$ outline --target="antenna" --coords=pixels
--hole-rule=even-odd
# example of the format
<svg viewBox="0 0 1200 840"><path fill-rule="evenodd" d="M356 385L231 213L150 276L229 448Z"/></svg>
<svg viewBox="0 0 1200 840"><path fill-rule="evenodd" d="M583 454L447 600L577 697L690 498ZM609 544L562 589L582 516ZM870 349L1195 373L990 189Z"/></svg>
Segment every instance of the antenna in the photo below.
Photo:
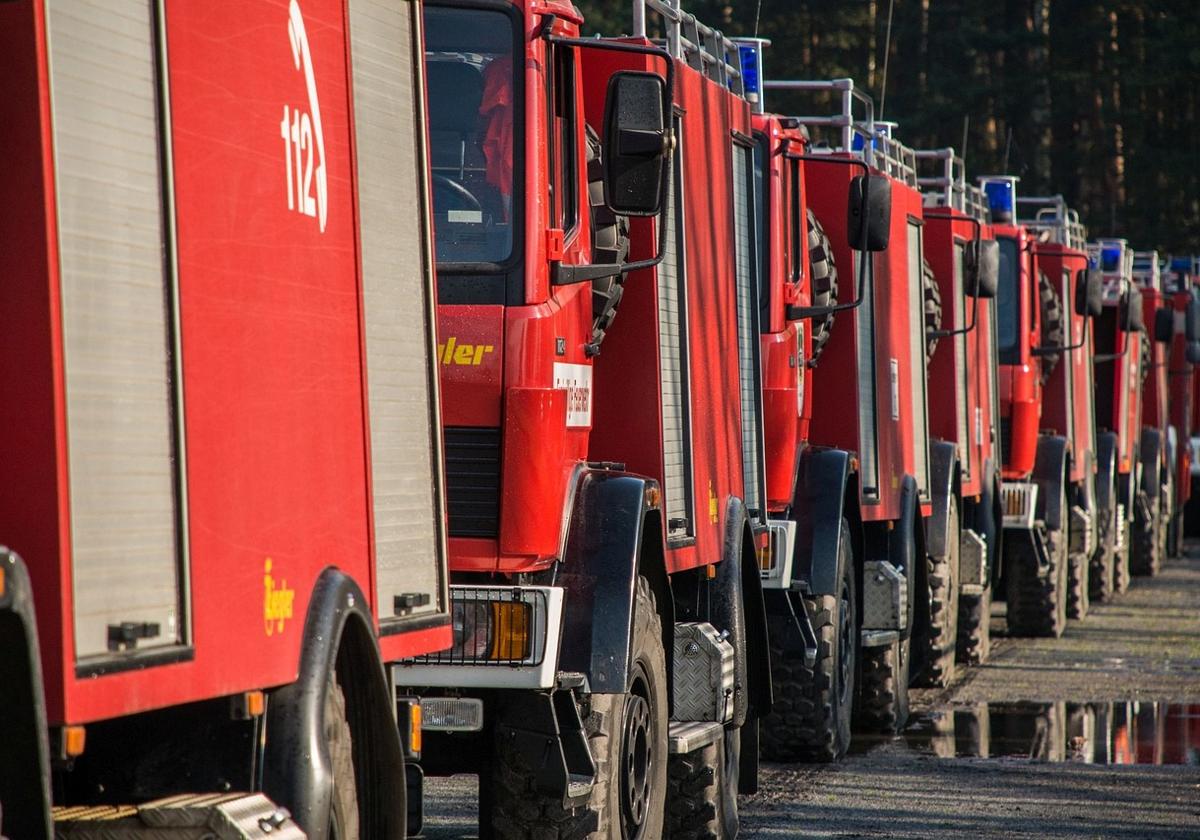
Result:
<svg viewBox="0 0 1200 840"><path fill-rule="evenodd" d="M1012 139L1012 128L1008 126L1006 134L1006 140L1003 158L1003 163L1001 169L1001 173L1007 173L1009 170L1009 157Z"/></svg>
<svg viewBox="0 0 1200 840"><path fill-rule="evenodd" d="M894 5L894 0L889 0L889 5L887 25L885 39L885 52L881 83L879 119L882 120L884 116L884 107L886 100L886 96L888 69L891 41L891 34Z"/></svg>
<svg viewBox="0 0 1200 840"><path fill-rule="evenodd" d="M967 149L969 129L969 114L965 114L963 121L963 128L962 143L960 147L961 151L961 159L963 163L964 173L967 156Z"/></svg>

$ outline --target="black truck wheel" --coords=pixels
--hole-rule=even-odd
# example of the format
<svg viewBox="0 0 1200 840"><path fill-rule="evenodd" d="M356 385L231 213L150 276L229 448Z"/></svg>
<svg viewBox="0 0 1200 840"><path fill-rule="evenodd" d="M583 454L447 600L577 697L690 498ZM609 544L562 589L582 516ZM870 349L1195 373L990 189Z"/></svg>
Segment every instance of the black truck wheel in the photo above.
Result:
<svg viewBox="0 0 1200 840"><path fill-rule="evenodd" d="M688 754L671 756L668 769L668 789L666 815L666 837L672 840L719 840L723 835L723 768L725 764L725 737L720 737L712 744Z"/></svg>
<svg viewBox="0 0 1200 840"><path fill-rule="evenodd" d="M990 618L992 599L992 588L990 583L981 595L960 595L957 640L957 661L964 664L978 665L986 662L990 654Z"/></svg>
<svg viewBox="0 0 1200 840"><path fill-rule="evenodd" d="M808 249L812 302L814 306L829 306L837 303L839 291L837 270L829 238L812 210L807 209L808 237ZM831 335L835 316L831 311L823 317L814 320L811 346L812 362L817 363Z"/></svg>
<svg viewBox="0 0 1200 840"><path fill-rule="evenodd" d="M1068 560L1066 531L1061 530L1046 530L1046 540L1049 557L1049 568L1041 570L1031 547L1026 541L1012 542L1020 546L1007 565L1007 618L1009 635L1021 637L1060 637L1065 629L1067 617Z"/></svg>
<svg viewBox="0 0 1200 840"><path fill-rule="evenodd" d="M952 498L948 514L948 553L941 557L927 556L930 597L930 629L924 640L923 660L927 664L919 679L921 685L932 687L946 687L953 678L955 670L959 611L959 577L960 535L958 505Z"/></svg>
<svg viewBox="0 0 1200 840"><path fill-rule="evenodd" d="M812 668L806 667L803 647L788 647L785 642L790 636L783 623L792 621L790 617L770 618L771 665L774 700L771 713L762 720L761 750L766 758L777 761L832 762L844 755L850 744L852 710L858 650L856 579L848 524L843 519L838 560L839 594L804 598L804 605L812 619L818 642L817 660Z"/></svg>
<svg viewBox="0 0 1200 840"><path fill-rule="evenodd" d="M329 752L333 784L330 818L329 837L333 840L357 840L360 836L360 827L357 782L353 756L352 734L348 719L345 696L340 683L332 677L327 685L325 693L323 719L323 729Z"/></svg>
<svg viewBox="0 0 1200 840"><path fill-rule="evenodd" d="M1089 595L1091 601L1102 602L1110 600L1114 591L1115 546L1117 534L1116 509L1111 507L1098 509L1097 536L1097 545L1092 555L1089 579ZM1115 494L1110 489L1109 498L1114 498Z"/></svg>
<svg viewBox="0 0 1200 840"><path fill-rule="evenodd" d="M1041 314L1041 343L1043 347L1061 347L1066 345L1065 334L1065 322L1061 299L1046 274L1039 272L1038 285ZM1052 352L1041 356L1041 384L1045 386L1062 356L1062 352Z"/></svg>
<svg viewBox="0 0 1200 840"><path fill-rule="evenodd" d="M1139 576L1154 576L1160 571L1165 537L1162 526L1162 506L1160 498L1156 497L1145 504L1148 514L1142 515L1143 504L1139 504L1132 528L1133 538L1129 562L1131 574Z"/></svg>
<svg viewBox="0 0 1200 840"><path fill-rule="evenodd" d="M930 264L927 259L922 258L924 328L926 337L927 359L931 359L938 344L936 333L942 329L943 311L940 289Z"/></svg>
<svg viewBox="0 0 1200 840"><path fill-rule="evenodd" d="M587 803L572 809L564 808L560 797L539 793L535 784L536 769L500 737L496 743L492 784L494 836L508 840L541 840L587 838L611 840L648 840L662 836L667 783L667 743L668 719L665 677L666 663L655 599L647 579L639 576L634 606L632 652L628 690L623 694L593 694L585 699L581 713L596 769L595 783Z"/></svg>
<svg viewBox="0 0 1200 840"><path fill-rule="evenodd" d="M1131 581L1132 525L1128 518L1121 518L1116 522L1116 526L1122 533L1121 548L1114 553L1114 569L1113 576L1115 593L1123 593L1128 591Z"/></svg>
<svg viewBox="0 0 1200 840"><path fill-rule="evenodd" d="M1070 553L1068 567L1067 612L1068 618L1077 620L1085 618L1090 608L1090 558L1082 553Z"/></svg>
<svg viewBox="0 0 1200 840"><path fill-rule="evenodd" d="M591 225L592 251L591 264L620 264L626 261L629 248L629 222L627 217L613 213L604 201L602 152L600 140L592 128L586 126L588 191ZM592 343L597 349L614 321L623 292L624 275L619 272L592 281L592 297L593 319Z"/></svg>
<svg viewBox="0 0 1200 840"><path fill-rule="evenodd" d="M863 732L877 734L896 734L902 731L907 722L909 710L910 639L901 639L888 645L864 648L862 654L860 703L857 713L858 728Z"/></svg>

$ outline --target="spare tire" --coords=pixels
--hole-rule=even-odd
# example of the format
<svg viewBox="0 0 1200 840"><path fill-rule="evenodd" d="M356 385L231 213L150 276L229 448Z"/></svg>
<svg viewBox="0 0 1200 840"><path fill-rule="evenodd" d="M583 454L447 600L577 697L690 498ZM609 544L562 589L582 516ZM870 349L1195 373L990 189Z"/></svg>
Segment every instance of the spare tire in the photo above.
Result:
<svg viewBox="0 0 1200 840"><path fill-rule="evenodd" d="M923 257L922 262L924 325L926 338L927 360L932 358L938 343L936 333L942 329L942 304L939 287L931 266L927 259Z"/></svg>
<svg viewBox="0 0 1200 840"><path fill-rule="evenodd" d="M1060 298L1047 275L1039 270L1038 285L1041 315L1041 347L1061 347L1066 345L1064 314ZM1053 352L1041 356L1041 385L1046 385L1062 356L1062 352Z"/></svg>
<svg viewBox="0 0 1200 840"><path fill-rule="evenodd" d="M811 209L807 209L808 234L807 238L812 305L816 307L837 305L839 291L837 270L828 236ZM812 364L817 363L830 337L835 316L832 312L814 321L812 336Z"/></svg>
<svg viewBox="0 0 1200 840"><path fill-rule="evenodd" d="M591 225L592 251L591 264L623 264L627 259L629 248L629 222L626 216L615 214L604 201L602 151L600 139L591 127L586 126L588 191ZM623 292L624 274L618 273L592 280L593 328L591 350L592 355L599 353L599 347L614 320Z"/></svg>

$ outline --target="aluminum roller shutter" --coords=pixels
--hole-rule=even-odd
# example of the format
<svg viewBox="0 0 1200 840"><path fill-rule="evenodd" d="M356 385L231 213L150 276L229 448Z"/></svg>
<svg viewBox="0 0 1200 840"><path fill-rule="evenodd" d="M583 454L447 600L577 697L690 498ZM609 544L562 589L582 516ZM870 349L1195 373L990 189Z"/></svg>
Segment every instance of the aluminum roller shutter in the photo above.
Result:
<svg viewBox="0 0 1200 840"><path fill-rule="evenodd" d="M736 144L732 147L733 173L733 193L735 232L735 262L739 382L740 388L742 453L745 504L759 522L765 521L763 474L763 449L760 395L761 391L758 357L759 335L757 313L755 261L752 234L754 227L750 192L752 188L751 149Z"/></svg>
<svg viewBox="0 0 1200 840"><path fill-rule="evenodd" d="M691 520L690 415L689 362L687 348L686 266L682 233L685 229L682 178L682 137L677 125L675 134L680 140L674 157L671 184L663 219L667 227L663 258L657 269L657 284L659 331L659 353L662 402L664 499L669 538L685 538L693 533Z"/></svg>
<svg viewBox="0 0 1200 840"><path fill-rule="evenodd" d="M384 628L394 611L395 597L406 594L428 595L428 602L403 611L404 617L445 611L446 584L441 572L444 552L441 439L437 406L434 327L428 197L425 185L425 138L417 3L352 0L349 5L363 285L375 546L380 620Z"/></svg>
<svg viewBox="0 0 1200 840"><path fill-rule="evenodd" d="M160 155L160 131L166 106L157 68L158 39L152 2L89 4L53 0L46 9L57 199L76 652L80 659L109 654L108 627L126 622L158 624L158 635L138 641L138 649L178 643L186 633L179 576L185 544L181 472L184 468L177 418L182 414L178 388L171 219L163 204L170 199L168 165Z"/></svg>
<svg viewBox="0 0 1200 840"><path fill-rule="evenodd" d="M927 401L926 391L927 375L926 345L923 319L915 314L923 312L923 289L922 234L920 224L910 220L907 228L910 330L910 408L912 415L914 463L915 475L921 500L929 500Z"/></svg>
<svg viewBox="0 0 1200 840"><path fill-rule="evenodd" d="M859 417L859 451L861 462L861 495L864 500L877 500L879 496L877 434L878 436L877 403L877 363L874 328L875 309L873 260L875 255L866 254L868 275L863 284L864 296L862 304L854 313L856 336L855 342ZM854 276L854 288L858 288L858 280L864 258L862 252L852 251L852 269Z"/></svg>
<svg viewBox="0 0 1200 840"><path fill-rule="evenodd" d="M961 333L953 337L955 368L961 378L956 393L956 421L958 449L963 478L970 478L973 466L971 456L973 452L968 402L967 397L971 375L967 365L967 349L968 335ZM965 245L957 240L954 245L952 293L953 297L954 320L952 326L955 331L962 331L966 326L966 309L971 304L965 294L963 268L965 256Z"/></svg>

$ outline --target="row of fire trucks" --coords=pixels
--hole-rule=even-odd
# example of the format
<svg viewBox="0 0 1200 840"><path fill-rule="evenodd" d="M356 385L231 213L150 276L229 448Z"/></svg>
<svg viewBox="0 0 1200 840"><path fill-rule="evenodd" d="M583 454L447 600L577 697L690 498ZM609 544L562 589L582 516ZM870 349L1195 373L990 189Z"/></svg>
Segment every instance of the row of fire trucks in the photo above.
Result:
<svg viewBox="0 0 1200 840"><path fill-rule="evenodd" d="M902 730L911 684L946 685L958 667L987 659L992 597L1006 599L1009 633L1051 636L1181 548L1200 321L1196 267L1088 236L1062 198L1022 198L1011 176L969 182L954 150L910 150L854 82L768 79L763 39L729 39L668 0L634 0L628 37L581 38L582 16L568 0L302 0L181 4L21 0L0 4L0 68L12 94L0 100L0 149L11 164L0 205L2 346L0 435L0 700L0 832L9 837L400 837L420 830L424 777L477 773L483 837L734 838L738 794L755 790L759 759L836 761L854 733Z"/></svg>

